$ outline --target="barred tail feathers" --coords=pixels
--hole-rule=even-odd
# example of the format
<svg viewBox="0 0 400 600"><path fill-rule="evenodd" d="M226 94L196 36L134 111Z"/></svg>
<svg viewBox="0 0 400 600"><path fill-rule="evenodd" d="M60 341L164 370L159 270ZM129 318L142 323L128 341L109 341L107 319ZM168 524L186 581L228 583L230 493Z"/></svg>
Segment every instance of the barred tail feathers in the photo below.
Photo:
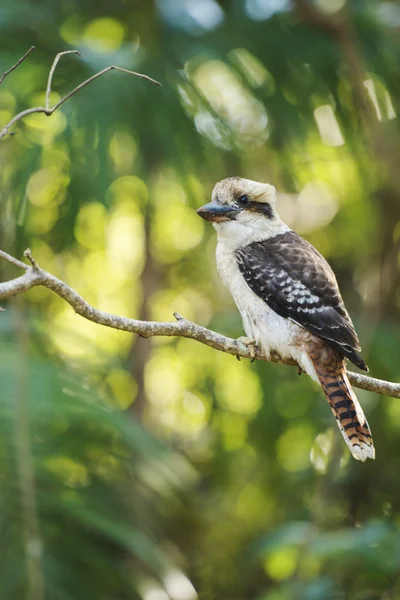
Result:
<svg viewBox="0 0 400 600"><path fill-rule="evenodd" d="M327 399L345 441L355 459L364 461L368 458L375 459L375 450L369 426L361 406L350 385L346 372L346 368L342 360L337 359L335 366L331 362L328 366L313 360L313 364L323 391Z"/></svg>

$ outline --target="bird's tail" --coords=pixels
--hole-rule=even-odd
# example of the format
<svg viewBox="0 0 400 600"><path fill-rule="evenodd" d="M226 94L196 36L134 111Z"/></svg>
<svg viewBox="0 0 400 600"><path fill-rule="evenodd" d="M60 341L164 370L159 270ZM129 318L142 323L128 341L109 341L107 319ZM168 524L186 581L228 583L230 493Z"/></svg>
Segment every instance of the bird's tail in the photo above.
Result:
<svg viewBox="0 0 400 600"><path fill-rule="evenodd" d="M346 372L346 368L343 360L337 356L331 357L328 365L322 361L313 360L313 364L321 386L328 401L344 439L354 458L358 460L364 461L368 458L375 459L375 450L369 426L361 406L350 385Z"/></svg>

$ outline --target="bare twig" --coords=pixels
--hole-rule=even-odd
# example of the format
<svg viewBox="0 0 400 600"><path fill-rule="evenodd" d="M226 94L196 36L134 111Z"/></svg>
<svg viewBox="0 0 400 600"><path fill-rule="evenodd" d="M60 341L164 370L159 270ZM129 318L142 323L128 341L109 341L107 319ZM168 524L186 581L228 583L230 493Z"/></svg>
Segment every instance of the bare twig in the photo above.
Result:
<svg viewBox="0 0 400 600"><path fill-rule="evenodd" d="M31 45L31 48L14 64L11 68L4 72L4 73L0 78L0 85L4 80L4 79L22 63L31 53L35 51L35 47Z"/></svg>
<svg viewBox="0 0 400 600"><path fill-rule="evenodd" d="M136 320L104 312L93 307L87 302L74 290L61 280L41 268L33 258L29 249L24 253L33 266L28 266L1 250L0 256L17 266L25 269L25 274L15 279L0 283L0 301L23 293L34 287L42 286L51 290L71 305L76 313L93 322L112 328L137 334L145 338L156 336L175 336L193 339L222 352L245 358L252 358L250 349L240 341L229 338L187 320L179 314L175 313L176 322L160 322ZM352 372L347 372L351 383L358 388L394 397L400 398L400 384L381 380ZM278 355L274 353L267 357L260 349L256 349L255 357L260 360L292 365L297 365L294 361L283 359Z"/></svg>
<svg viewBox="0 0 400 600"><path fill-rule="evenodd" d="M50 110L50 98L52 81L55 70L61 57L68 54L73 54L77 55L82 58L82 55L76 50L69 50L57 54L50 69L46 89L46 95L45 106L47 110Z"/></svg>
<svg viewBox="0 0 400 600"><path fill-rule="evenodd" d="M0 257L4 258L4 259L13 264L19 268L27 270L29 269L29 266L23 262L15 258L1 250L0 251Z"/></svg>
<svg viewBox="0 0 400 600"><path fill-rule="evenodd" d="M142 78L154 83L159 86L161 86L161 84L155 80L146 75L116 66L112 65L105 68L80 84L65 96L50 110L49 114L51 114L56 110L70 98L74 95L84 87L96 79L108 72L114 70L122 72Z"/></svg>
<svg viewBox="0 0 400 600"><path fill-rule="evenodd" d="M40 270L40 268L38 264L34 258L33 257L30 248L28 248L24 251L24 255L28 260L31 264L34 271L39 272Z"/></svg>
<svg viewBox="0 0 400 600"><path fill-rule="evenodd" d="M31 114L40 113L50 116L61 106L74 95L86 86L109 71L114 70L129 74L149 81L161 87L161 84L147 75L143 74L120 67L113 65L107 67L92 76L84 81L63 97L52 107L50 107L50 99L52 79L57 65L61 57L67 54L76 54L81 56L77 50L60 52L55 58L52 64L49 74L46 89L45 107L39 106L22 111L13 117L3 128L0 132L0 140L11 133L10 128L17 122Z"/></svg>

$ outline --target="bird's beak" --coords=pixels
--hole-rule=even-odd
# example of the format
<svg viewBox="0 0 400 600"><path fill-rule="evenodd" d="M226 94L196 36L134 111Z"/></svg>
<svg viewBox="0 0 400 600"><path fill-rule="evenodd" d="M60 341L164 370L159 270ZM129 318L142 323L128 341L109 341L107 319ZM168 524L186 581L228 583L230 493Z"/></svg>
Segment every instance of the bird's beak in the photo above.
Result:
<svg viewBox="0 0 400 600"><path fill-rule="evenodd" d="M207 221L212 221L217 222L226 221L231 219L240 211L234 210L231 206L223 204L217 201L213 201L201 207L197 210L197 214Z"/></svg>

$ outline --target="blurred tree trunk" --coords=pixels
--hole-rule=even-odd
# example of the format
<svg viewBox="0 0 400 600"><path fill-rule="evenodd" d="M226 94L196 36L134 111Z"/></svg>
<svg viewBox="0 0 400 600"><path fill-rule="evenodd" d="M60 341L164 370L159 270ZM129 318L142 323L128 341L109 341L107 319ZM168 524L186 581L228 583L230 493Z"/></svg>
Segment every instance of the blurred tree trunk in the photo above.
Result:
<svg viewBox="0 0 400 600"><path fill-rule="evenodd" d="M146 404L145 381L145 374L146 366L151 354L152 340L147 339L137 336L132 345L129 354L129 369L138 386L137 396L132 406L132 414L141 422ZM140 320L150 320L150 297L160 288L160 274L150 250L150 232L151 210L148 204L145 215L145 222L144 226L145 230L145 258L144 267L141 275L142 293L142 302L138 317Z"/></svg>
<svg viewBox="0 0 400 600"><path fill-rule="evenodd" d="M15 443L19 490L21 497L21 507L24 535L26 582L26 600L45 600L45 583L43 573L43 547L40 530L36 499L35 480L35 470L32 452L32 440L29 401L29 333L25 314L20 305L20 298L13 300L13 306L11 311L20 360L19 370L20 374L16 396L15 417Z"/></svg>
<svg viewBox="0 0 400 600"><path fill-rule="evenodd" d="M380 211L381 221L375 226L382 236L381 246L380 269L379 311L388 319L397 319L399 306L400 276L399 258L400 248L400 235L394 240L394 229L400 221L400 171L398 165L398 158L400 154L400 144L397 137L393 135L384 122L379 120L364 83L368 78L355 30L351 22L348 11L343 9L332 15L325 13L306 0L295 0L295 5L299 15L305 23L329 36L337 45L341 52L352 88L354 107L365 142L375 168L377 180L381 182L375 193Z"/></svg>

